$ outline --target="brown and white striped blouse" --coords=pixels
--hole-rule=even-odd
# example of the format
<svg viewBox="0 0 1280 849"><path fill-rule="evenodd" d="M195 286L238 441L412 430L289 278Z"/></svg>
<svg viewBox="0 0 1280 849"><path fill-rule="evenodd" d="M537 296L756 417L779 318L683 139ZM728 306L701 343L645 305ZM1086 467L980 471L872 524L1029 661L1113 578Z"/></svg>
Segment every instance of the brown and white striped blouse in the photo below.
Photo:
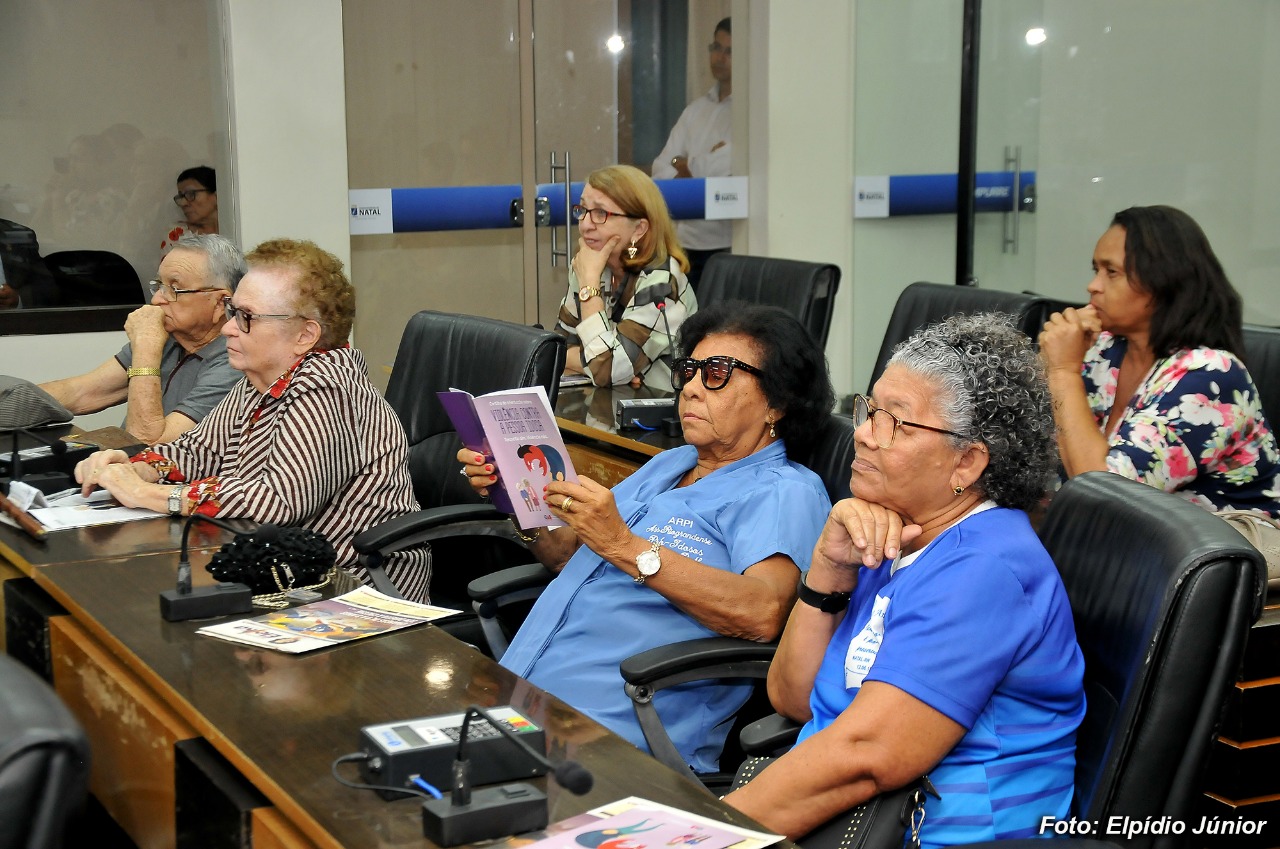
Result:
<svg viewBox="0 0 1280 849"><path fill-rule="evenodd" d="M191 483L186 495L202 513L308 528L324 535L336 549L338 564L367 583L367 572L358 566L352 542L355 535L384 521L418 510L408 471L406 435L395 413L368 379L364 355L350 348L308 353L264 394L243 378L195 429L136 458L159 469L163 480ZM387 556L384 569L406 599L427 602L431 562L430 550L425 546Z"/></svg>

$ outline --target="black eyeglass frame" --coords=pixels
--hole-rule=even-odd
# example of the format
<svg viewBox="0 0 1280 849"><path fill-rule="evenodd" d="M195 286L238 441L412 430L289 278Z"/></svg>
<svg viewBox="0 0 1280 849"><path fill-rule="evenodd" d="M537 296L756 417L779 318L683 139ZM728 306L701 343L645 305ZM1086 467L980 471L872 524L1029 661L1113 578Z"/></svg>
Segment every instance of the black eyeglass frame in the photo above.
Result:
<svg viewBox="0 0 1280 849"><path fill-rule="evenodd" d="M299 314L257 314L235 306L228 297L224 302L224 310L228 321L234 319L240 331L246 334L250 334L253 321L259 319L282 320L297 318L309 320L306 316Z"/></svg>
<svg viewBox="0 0 1280 849"><path fill-rule="evenodd" d="M163 289L167 298L172 301L176 301L180 295L210 292L222 292L229 296L229 291L221 287L207 287L196 289L182 289L163 282L154 278L146 284L152 298Z"/></svg>
<svg viewBox="0 0 1280 849"><path fill-rule="evenodd" d="M893 446L899 428L903 426L914 427L963 439L968 439L964 434L938 427L905 420L899 417L886 409L878 407L872 404L868 397L857 393L853 397L853 421L856 429L868 420L872 420L872 434L874 438L876 428L874 417L876 413L882 412L888 415L893 423L890 438L886 444L876 437L876 443L883 449L887 449ZM860 404L865 411L865 415L860 416L859 411Z"/></svg>
<svg viewBox="0 0 1280 849"><path fill-rule="evenodd" d="M635 221L638 217L624 213L614 212L601 208L591 208L585 207L580 204L574 204L571 208L571 213L576 221L579 222L589 214L593 223L599 226L604 225L610 217L617 217L624 218ZM603 215L603 218L598 218L598 215Z"/></svg>
<svg viewBox="0 0 1280 849"><path fill-rule="evenodd" d="M184 199L188 203L193 202L198 194L203 193L214 193L213 190L202 188L198 189L190 189L181 191L173 196L173 202L179 206Z"/></svg>
<svg viewBox="0 0 1280 849"><path fill-rule="evenodd" d="M699 360L687 357L677 359L672 363L671 378L673 388L679 391L691 380L694 372L700 373L703 385L709 391L719 391L728 385L736 368L759 377L765 373L759 368L732 357L718 355ZM712 385L708 369L712 366L721 366L726 368L724 379L716 385ZM686 370L690 372L686 378L685 374Z"/></svg>

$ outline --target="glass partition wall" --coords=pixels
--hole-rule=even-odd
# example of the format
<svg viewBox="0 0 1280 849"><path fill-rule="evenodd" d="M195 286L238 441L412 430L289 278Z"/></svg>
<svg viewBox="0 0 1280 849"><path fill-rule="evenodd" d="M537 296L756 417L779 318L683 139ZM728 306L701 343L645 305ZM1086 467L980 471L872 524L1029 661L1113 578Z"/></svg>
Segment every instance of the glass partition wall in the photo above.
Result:
<svg viewBox="0 0 1280 849"><path fill-rule="evenodd" d="M8 286L0 290L0 333L66 332L121 328L124 306L144 303L146 282L155 275L168 231L185 217L173 200L179 172L192 166L210 165L219 177L217 197L220 231L235 238L234 201L219 4L212 2L173 3L162 0L102 0L90 4L69 0L9 0L0 33L0 181L0 253Z"/></svg>

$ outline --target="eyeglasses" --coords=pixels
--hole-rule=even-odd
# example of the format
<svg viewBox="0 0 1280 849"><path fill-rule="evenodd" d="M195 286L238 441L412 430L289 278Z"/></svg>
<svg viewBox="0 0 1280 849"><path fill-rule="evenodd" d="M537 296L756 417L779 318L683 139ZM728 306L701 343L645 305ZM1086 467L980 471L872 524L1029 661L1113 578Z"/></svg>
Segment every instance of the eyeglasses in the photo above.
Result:
<svg viewBox="0 0 1280 849"><path fill-rule="evenodd" d="M152 298L161 293L168 301L176 301L180 295L213 292L227 293L227 290L217 287L208 287L196 289L185 289L175 287L157 280L152 280L147 285Z"/></svg>
<svg viewBox="0 0 1280 849"><path fill-rule="evenodd" d="M597 225L601 225L605 224L610 216L631 219L636 217L624 213L614 212L600 208L587 208L580 205L572 205L571 212L575 220L579 222L589 214L592 222Z"/></svg>
<svg viewBox="0 0 1280 849"><path fill-rule="evenodd" d="M203 189L193 189L180 191L172 197L175 204L180 205L184 202L191 203L201 193L212 193L211 190Z"/></svg>
<svg viewBox="0 0 1280 849"><path fill-rule="evenodd" d="M872 423L872 434L879 447L886 449L892 446L899 428L905 426L918 428L961 438L965 438L963 434L937 427L904 420L885 409L874 407L864 395L853 395L853 420L856 428L870 419Z"/></svg>
<svg viewBox="0 0 1280 849"><path fill-rule="evenodd" d="M727 386L735 369L739 369L757 376L764 375L760 369L732 357L714 356L700 360L684 358L675 360L672 367L672 386L677 390L681 390L694 376L695 372L700 372L703 385L707 390L714 391L722 389Z"/></svg>
<svg viewBox="0 0 1280 849"><path fill-rule="evenodd" d="M265 319L274 320L283 320L307 317L297 314L256 314L244 309L235 307L229 299L223 304L227 320L235 319L240 331L247 334L251 332L252 321Z"/></svg>
<svg viewBox="0 0 1280 849"><path fill-rule="evenodd" d="M716 42L708 44L708 52L712 54L720 53L725 55L726 57L731 56L732 48L727 46L723 46Z"/></svg>

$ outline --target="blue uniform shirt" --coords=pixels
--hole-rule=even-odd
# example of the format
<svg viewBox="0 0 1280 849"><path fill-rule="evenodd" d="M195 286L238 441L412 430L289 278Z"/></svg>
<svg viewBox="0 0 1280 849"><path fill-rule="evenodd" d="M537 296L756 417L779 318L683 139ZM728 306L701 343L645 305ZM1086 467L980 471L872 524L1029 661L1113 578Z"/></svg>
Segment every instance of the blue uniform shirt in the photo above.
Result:
<svg viewBox="0 0 1280 849"><path fill-rule="evenodd" d="M820 479L808 469L788 461L780 441L678 490L675 483L693 467L697 454L691 445L663 452L612 490L619 512L635 534L703 564L739 574L760 561L780 552L805 570L831 504ZM618 669L623 658L668 643L717 635L647 586L635 584L632 578L582 545L541 596L500 662L506 667L574 706L642 749L648 750ZM681 685L658 693L654 702L675 745L697 772L715 771L731 718L748 696L751 688L710 682Z"/></svg>

